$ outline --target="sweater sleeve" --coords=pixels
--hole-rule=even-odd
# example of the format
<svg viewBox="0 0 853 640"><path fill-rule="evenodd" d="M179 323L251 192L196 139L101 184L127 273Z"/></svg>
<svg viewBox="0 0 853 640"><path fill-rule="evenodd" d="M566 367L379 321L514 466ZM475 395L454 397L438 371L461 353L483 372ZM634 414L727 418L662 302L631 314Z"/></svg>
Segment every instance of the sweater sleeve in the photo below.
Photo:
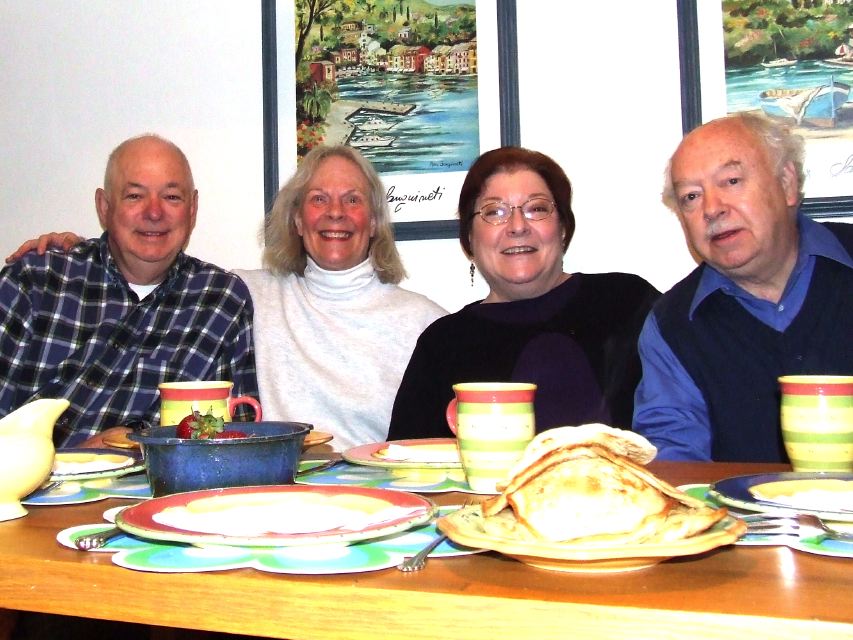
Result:
<svg viewBox="0 0 853 640"><path fill-rule="evenodd" d="M437 343L435 332L428 328L419 338L403 377L394 402L391 418L388 439L392 440L443 437L453 437L445 418L447 405L453 396L452 383L441 372L439 361L448 345L441 348Z"/></svg>

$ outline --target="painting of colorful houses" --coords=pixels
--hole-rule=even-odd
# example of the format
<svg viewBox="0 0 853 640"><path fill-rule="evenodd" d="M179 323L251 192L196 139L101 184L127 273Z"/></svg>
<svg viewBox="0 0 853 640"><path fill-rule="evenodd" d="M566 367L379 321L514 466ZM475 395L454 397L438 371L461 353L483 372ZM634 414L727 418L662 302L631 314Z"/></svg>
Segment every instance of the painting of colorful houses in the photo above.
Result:
<svg viewBox="0 0 853 640"><path fill-rule="evenodd" d="M297 157L301 157L317 144L346 144L359 149L383 175L464 171L480 153L476 3L436 0L295 0L295 34Z"/></svg>

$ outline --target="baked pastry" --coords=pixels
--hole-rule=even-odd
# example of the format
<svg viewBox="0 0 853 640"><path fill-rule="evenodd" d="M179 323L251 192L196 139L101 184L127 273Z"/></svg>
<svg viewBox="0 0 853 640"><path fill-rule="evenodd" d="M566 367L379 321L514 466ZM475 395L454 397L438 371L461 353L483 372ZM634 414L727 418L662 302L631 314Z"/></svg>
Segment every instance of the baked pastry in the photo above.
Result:
<svg viewBox="0 0 853 640"><path fill-rule="evenodd" d="M563 427L540 433L530 444L499 495L482 502L483 528L495 536L532 540L610 545L622 543L663 542L689 537L707 529L727 515L726 510L712 508L663 481L642 466L653 459L657 449L642 436L603 425L585 425L578 427Z"/></svg>

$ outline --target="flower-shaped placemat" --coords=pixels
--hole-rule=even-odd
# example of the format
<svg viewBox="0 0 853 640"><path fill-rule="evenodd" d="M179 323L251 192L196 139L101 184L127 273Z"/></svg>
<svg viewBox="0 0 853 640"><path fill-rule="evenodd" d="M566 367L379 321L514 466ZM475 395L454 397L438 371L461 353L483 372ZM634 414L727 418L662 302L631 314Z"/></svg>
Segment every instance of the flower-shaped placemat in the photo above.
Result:
<svg viewBox="0 0 853 640"><path fill-rule="evenodd" d="M119 477L111 477L83 480L66 480L47 490L37 492L22 500L23 504L35 506L50 505L62 505L75 504L98 501L108 498L120 498L137 499L150 498L152 494L145 473L135 473Z"/></svg>
<svg viewBox="0 0 853 640"><path fill-rule="evenodd" d="M296 479L297 484L318 485L341 485L403 490L419 493L457 492L476 493L469 486L461 469L447 468L438 469L432 468L408 468L394 469L354 464L342 461L327 469L301 476Z"/></svg>
<svg viewBox="0 0 853 640"><path fill-rule="evenodd" d="M177 543L169 544L146 540L129 534L122 534L109 540L104 547L83 553L113 553L112 561L122 567L146 572L174 573L214 571L239 568L251 568L272 573L317 575L374 571L396 566L405 558L414 554L440 535L433 521L402 533L348 545L338 544L327 544L293 547L277 547L197 546ZM75 542L81 536L98 532L111 528L110 524L90 524L69 528L59 532L56 539L66 547L76 549ZM480 550L457 545L448 540L441 543L431 555L433 559L473 554ZM443 516L458 507L441 507L440 511ZM116 510L111 510L104 516L111 520Z"/></svg>

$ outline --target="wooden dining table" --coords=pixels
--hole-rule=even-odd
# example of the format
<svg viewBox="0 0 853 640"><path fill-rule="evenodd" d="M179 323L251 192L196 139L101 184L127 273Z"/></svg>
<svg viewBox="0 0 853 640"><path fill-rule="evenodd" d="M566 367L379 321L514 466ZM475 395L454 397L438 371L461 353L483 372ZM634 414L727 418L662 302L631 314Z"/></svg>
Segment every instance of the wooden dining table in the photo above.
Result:
<svg viewBox="0 0 853 640"><path fill-rule="evenodd" d="M101 522L105 509L129 503L125 500L111 500L66 506L31 506L26 517L0 523L0 607L179 628L294 639L461 638L492 640L499 638L777 638L853 638L853 559L816 555L781 546L726 546L695 556L677 557L640 570L612 573L559 572L536 568L492 551L474 555L432 559L421 572L403 573L393 568L365 573L316 576L271 574L248 568L204 573L147 573L113 565L110 554L78 551L61 546L56 540L57 531L76 525ZM674 484L705 483L733 476L790 470L784 465L725 463L659 463L650 464L651 471ZM450 493L429 495L437 504L459 504L464 495Z"/></svg>

